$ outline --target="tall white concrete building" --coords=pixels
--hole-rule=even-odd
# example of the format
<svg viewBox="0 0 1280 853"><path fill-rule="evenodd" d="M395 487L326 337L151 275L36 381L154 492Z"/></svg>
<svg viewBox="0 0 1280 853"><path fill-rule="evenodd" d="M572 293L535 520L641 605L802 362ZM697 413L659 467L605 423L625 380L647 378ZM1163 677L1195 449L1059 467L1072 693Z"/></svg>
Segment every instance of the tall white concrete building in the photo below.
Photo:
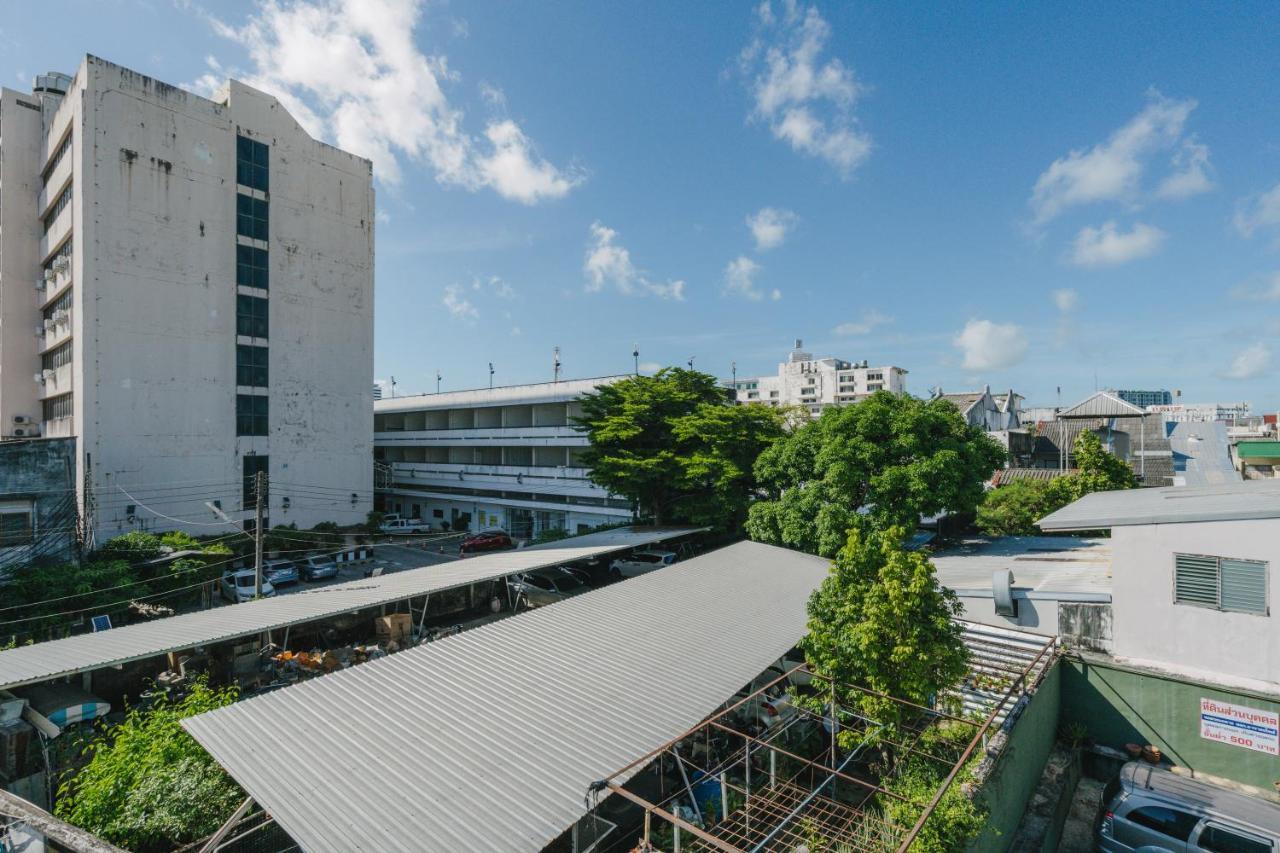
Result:
<svg viewBox="0 0 1280 853"><path fill-rule="evenodd" d="M42 75L30 95L6 89L0 94L0 435L75 436L80 510L99 539L133 529L216 531L214 506L236 521L251 517L252 495L244 486L260 469L271 475L270 523L361 520L371 507L373 242L374 204L370 161L323 144L306 133L274 97L232 80L211 101L89 55L73 76Z"/></svg>
<svg viewBox="0 0 1280 853"><path fill-rule="evenodd" d="M758 402L773 406L802 406L815 415L830 406L858 402L876 391L885 390L895 393L905 393L907 370L894 366L872 367L865 361L858 363L831 357L816 358L804 350L802 341L798 339L786 362L779 364L777 375L735 379L732 384L739 403Z"/></svg>
<svg viewBox="0 0 1280 853"><path fill-rule="evenodd" d="M380 505L388 512L421 519L438 528L456 530L506 529L516 538L531 538L548 530L561 529L576 533L601 525L626 521L632 517L631 503L590 482L579 455L590 445L586 435L574 426L573 418L581 413L579 397L601 386L627 377L607 377L388 398L375 401L375 457L384 473L379 488Z"/></svg>

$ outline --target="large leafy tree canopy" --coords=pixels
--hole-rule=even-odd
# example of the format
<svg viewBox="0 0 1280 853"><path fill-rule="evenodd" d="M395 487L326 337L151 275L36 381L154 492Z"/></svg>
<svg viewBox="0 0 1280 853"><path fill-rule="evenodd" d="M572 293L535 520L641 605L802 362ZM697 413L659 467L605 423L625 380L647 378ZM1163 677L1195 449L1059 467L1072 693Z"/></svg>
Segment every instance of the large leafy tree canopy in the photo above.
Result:
<svg viewBox="0 0 1280 853"><path fill-rule="evenodd" d="M812 669L839 685L858 685L876 693L847 690L839 702L886 726L877 734L890 741L909 716L907 707L883 697L890 696L926 707L939 692L957 683L967 670L967 653L959 624L953 620L962 610L954 593L939 584L932 564L923 552L906 550L903 544L908 528L878 529L866 518L855 524L822 585L813 593L808 606L808 633L801 646Z"/></svg>
<svg viewBox="0 0 1280 853"><path fill-rule="evenodd" d="M120 725L99 730L87 744L88 763L61 786L56 815L127 849L141 851L166 850L213 833L245 797L241 790L192 737L181 728L180 720L233 703L238 698L235 688L214 689L199 679L187 695L175 702L160 701L147 710L132 710Z"/></svg>
<svg viewBox="0 0 1280 853"><path fill-rule="evenodd" d="M733 406L715 378L699 372L668 367L651 376L636 376L600 388L582 398L582 414L577 421L592 443L583 456L592 481L618 495L631 499L657 523L686 522L731 528L743 523L748 503L756 490L754 465L759 453L782 437L782 421L777 412L759 405Z"/></svg>
<svg viewBox="0 0 1280 853"><path fill-rule="evenodd" d="M835 556L862 511L883 529L895 525L914 526L923 514L972 511L983 497L983 484L1006 457L1004 449L977 427L967 424L952 404L943 400L924 401L905 395L880 392L855 405L830 408L762 453L754 471L770 498L753 504L747 526L750 536L760 541L787 545L825 556Z"/></svg>

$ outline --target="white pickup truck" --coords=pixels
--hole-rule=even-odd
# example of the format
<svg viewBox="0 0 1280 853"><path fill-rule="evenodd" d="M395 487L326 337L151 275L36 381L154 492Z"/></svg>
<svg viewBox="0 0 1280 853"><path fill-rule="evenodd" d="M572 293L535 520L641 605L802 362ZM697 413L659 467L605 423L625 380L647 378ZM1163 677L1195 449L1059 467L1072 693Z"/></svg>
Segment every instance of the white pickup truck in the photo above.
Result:
<svg viewBox="0 0 1280 853"><path fill-rule="evenodd" d="M384 520L378 529L384 533L405 533L410 534L431 532L431 524L420 519L411 519L397 518L389 521Z"/></svg>

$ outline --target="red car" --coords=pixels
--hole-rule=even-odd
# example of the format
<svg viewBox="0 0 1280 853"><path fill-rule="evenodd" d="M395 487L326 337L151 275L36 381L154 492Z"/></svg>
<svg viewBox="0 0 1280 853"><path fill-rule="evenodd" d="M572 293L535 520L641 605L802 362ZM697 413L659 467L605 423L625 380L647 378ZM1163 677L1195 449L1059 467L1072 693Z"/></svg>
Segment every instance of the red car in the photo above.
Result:
<svg viewBox="0 0 1280 853"><path fill-rule="evenodd" d="M513 547L514 543L510 536L503 530L492 530L476 533L468 536L462 541L459 551L460 555L505 549Z"/></svg>

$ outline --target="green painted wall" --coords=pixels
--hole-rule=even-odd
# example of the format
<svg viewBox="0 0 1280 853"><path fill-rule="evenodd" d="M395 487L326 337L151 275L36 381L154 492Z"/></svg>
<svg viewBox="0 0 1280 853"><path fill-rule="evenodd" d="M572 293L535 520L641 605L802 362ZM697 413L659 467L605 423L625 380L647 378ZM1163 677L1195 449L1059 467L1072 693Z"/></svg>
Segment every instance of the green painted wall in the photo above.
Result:
<svg viewBox="0 0 1280 853"><path fill-rule="evenodd" d="M1199 712L1201 697L1216 699L1263 710L1280 711L1280 702L1252 694L1231 692L1095 659L1064 658L1061 663L1062 720L1082 722L1098 743L1121 750L1126 743L1155 744L1171 763L1272 791L1272 783L1280 779L1280 758L1248 749L1209 741L1200 737Z"/></svg>
<svg viewBox="0 0 1280 853"><path fill-rule="evenodd" d="M983 832L970 846L970 851L1003 851L1008 850L1028 802L1037 785L1055 741L1058 725L1063 667L1061 661L1052 667L1014 725L997 764L984 783L978 795L990 812Z"/></svg>

